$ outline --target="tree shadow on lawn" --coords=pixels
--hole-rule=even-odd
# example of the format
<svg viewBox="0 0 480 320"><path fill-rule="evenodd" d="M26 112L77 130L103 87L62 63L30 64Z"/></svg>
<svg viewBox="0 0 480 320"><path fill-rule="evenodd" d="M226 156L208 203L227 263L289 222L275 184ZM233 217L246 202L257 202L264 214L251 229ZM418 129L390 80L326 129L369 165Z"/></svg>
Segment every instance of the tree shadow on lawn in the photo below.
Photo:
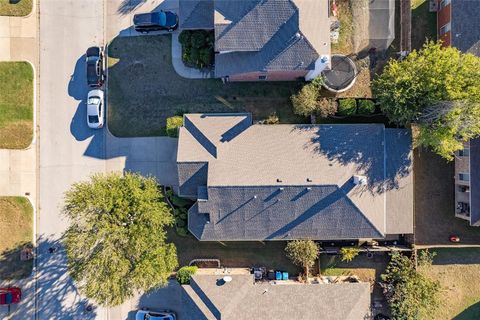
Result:
<svg viewBox="0 0 480 320"><path fill-rule="evenodd" d="M33 259L24 261L21 260L21 251L25 248L33 248L32 242L25 242L18 245L14 248L3 252L0 255L0 279L7 280L25 279L31 275L33 266Z"/></svg>

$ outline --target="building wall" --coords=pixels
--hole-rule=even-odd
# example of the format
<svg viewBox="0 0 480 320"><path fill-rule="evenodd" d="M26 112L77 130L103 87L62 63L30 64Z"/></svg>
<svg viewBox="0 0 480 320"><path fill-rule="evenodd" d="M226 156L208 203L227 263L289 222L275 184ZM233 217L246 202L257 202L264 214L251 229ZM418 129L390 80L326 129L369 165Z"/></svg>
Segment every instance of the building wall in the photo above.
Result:
<svg viewBox="0 0 480 320"><path fill-rule="evenodd" d="M299 79L305 77L308 71L306 70L296 70L294 71L280 71L258 72L253 72L241 74L233 75L229 76L228 80L234 82L237 81L295 81ZM259 79L260 76L266 76L266 79L264 80Z"/></svg>
<svg viewBox="0 0 480 320"><path fill-rule="evenodd" d="M470 174L470 156L461 156L457 153L455 160L455 178L454 176L455 184L455 214L457 217L469 220L469 213L465 212L461 212L458 207L459 203L464 203L470 205L470 192L465 192L466 188L469 190L470 188L470 181L464 181L459 179L459 174L462 173ZM465 142L464 148L469 149L469 144Z"/></svg>
<svg viewBox="0 0 480 320"><path fill-rule="evenodd" d="M443 45L446 46L450 46L451 44L451 31L449 31L442 36L440 36L440 29L445 25L450 22L451 22L451 7L452 7L451 3L450 3L444 7L445 8L440 9L440 4L441 0L438 0L438 6L439 10L437 13L437 35L438 39L443 41Z"/></svg>

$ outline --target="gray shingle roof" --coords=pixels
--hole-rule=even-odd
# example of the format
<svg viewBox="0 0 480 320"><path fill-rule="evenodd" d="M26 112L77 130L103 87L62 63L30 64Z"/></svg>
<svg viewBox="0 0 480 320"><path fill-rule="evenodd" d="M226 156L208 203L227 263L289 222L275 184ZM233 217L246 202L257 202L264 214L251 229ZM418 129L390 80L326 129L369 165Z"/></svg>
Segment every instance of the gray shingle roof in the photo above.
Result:
<svg viewBox="0 0 480 320"><path fill-rule="evenodd" d="M324 0L215 0L215 50L220 53L215 56L215 72L217 77L259 71L314 70L315 62L321 55L330 53L330 37L328 13L328 1Z"/></svg>
<svg viewBox="0 0 480 320"><path fill-rule="evenodd" d="M179 178L179 194L185 197L192 197L196 198L198 191L198 186L207 185L208 166L208 162L187 162L181 163L177 163L177 167Z"/></svg>
<svg viewBox="0 0 480 320"><path fill-rule="evenodd" d="M178 162L206 161L208 165L207 190L208 201L199 202L189 213L189 228L200 240L246 240L295 238L334 239L379 238L386 234L413 233L413 183L410 173L412 164L410 132L400 129L385 129L383 125L374 124L340 125L250 125L244 116L185 115L185 123L189 123L190 130L185 127L181 128L178 149ZM355 175L365 176L367 185L356 185L351 182ZM206 150L212 145L215 149L215 156ZM206 217L203 213L209 213L211 222L206 225ZM284 188L279 194L270 198L280 187ZM201 135L189 131L201 131ZM198 141L194 136L201 137ZM306 192L307 187L313 188Z"/></svg>
<svg viewBox="0 0 480 320"><path fill-rule="evenodd" d="M228 320L233 319L237 320L266 319L289 320L293 318L307 320L320 318L331 320L343 320L348 319L357 320L368 319L370 304L370 289L368 283L315 284L310 285L300 284L284 284L254 283L252 275L231 275L233 281L219 285L222 276L210 275L197 275L192 276L191 286L192 290L185 291L191 295L191 300L195 301L199 297L203 302L199 308L210 319L212 314L216 319Z"/></svg>
<svg viewBox="0 0 480 320"><path fill-rule="evenodd" d="M213 0L179 0L179 24L180 28L185 29L214 29L213 12L214 9Z"/></svg>
<svg viewBox="0 0 480 320"><path fill-rule="evenodd" d="M480 0L452 0L451 5L452 5L451 12L452 16L451 23L451 41L453 46L464 52L468 52L480 56Z"/></svg>
<svg viewBox="0 0 480 320"><path fill-rule="evenodd" d="M470 195L471 199L470 210L470 225L480 225L480 138L470 140Z"/></svg>

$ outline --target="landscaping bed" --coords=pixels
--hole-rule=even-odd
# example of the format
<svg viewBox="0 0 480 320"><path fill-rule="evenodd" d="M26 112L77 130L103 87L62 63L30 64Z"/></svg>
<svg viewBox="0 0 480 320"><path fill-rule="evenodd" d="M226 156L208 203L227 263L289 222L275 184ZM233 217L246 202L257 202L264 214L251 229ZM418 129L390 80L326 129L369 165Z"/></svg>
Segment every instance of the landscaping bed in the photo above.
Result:
<svg viewBox="0 0 480 320"><path fill-rule="evenodd" d="M190 234L188 230L188 211L195 201L185 198L180 197L174 194L172 188L167 188L166 195L171 205L175 208L173 213L175 218L175 230L178 236L184 237Z"/></svg>
<svg viewBox="0 0 480 320"><path fill-rule="evenodd" d="M0 16L26 16L30 14L32 10L33 4L33 0L0 0Z"/></svg>
<svg viewBox="0 0 480 320"><path fill-rule="evenodd" d="M265 120L275 112L281 123L308 123L308 119L293 114L290 98L301 86L303 82L232 82L224 84L218 79L186 79L179 76L173 68L171 61L171 34L154 36L124 37L115 38L108 46L109 57L108 66L108 95L109 105L107 118L109 129L114 135L122 137L165 135L166 118L187 112L251 112L255 121Z"/></svg>
<svg viewBox="0 0 480 320"><path fill-rule="evenodd" d="M25 248L32 248L33 232L33 209L28 199L21 197L0 197L0 279L21 279L29 276L32 272L33 260L21 261L21 251Z"/></svg>
<svg viewBox="0 0 480 320"><path fill-rule="evenodd" d="M0 148L13 149L23 149L29 146L32 140L33 136L33 70L30 64L26 62L0 62Z"/></svg>
<svg viewBox="0 0 480 320"><path fill-rule="evenodd" d="M420 49L423 45L427 39L436 41L437 35L437 17L435 12L429 12L429 0L411 0L412 18L412 30L411 37L412 49Z"/></svg>
<svg viewBox="0 0 480 320"><path fill-rule="evenodd" d="M182 60L186 66L201 69L208 69L212 67L214 62L214 31L198 30L183 30L179 36L179 41L182 46Z"/></svg>

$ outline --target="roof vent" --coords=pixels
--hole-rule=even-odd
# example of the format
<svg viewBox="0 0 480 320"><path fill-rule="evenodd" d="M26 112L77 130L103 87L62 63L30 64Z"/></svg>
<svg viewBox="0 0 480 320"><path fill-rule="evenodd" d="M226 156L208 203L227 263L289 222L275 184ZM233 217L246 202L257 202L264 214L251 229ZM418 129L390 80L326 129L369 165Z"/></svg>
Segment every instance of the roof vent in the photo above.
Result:
<svg viewBox="0 0 480 320"><path fill-rule="evenodd" d="M308 182L312 182L312 179L308 178L305 180Z"/></svg>
<svg viewBox="0 0 480 320"><path fill-rule="evenodd" d="M311 187L307 187L306 190L309 191L313 189Z"/></svg>
<svg viewBox="0 0 480 320"><path fill-rule="evenodd" d="M280 183L283 181L279 178L277 178L277 182Z"/></svg>
<svg viewBox="0 0 480 320"><path fill-rule="evenodd" d="M285 189L282 187L280 187L279 190L282 191Z"/></svg>
<svg viewBox="0 0 480 320"><path fill-rule="evenodd" d="M257 195L254 195L253 198L256 199L257 199Z"/></svg>
<svg viewBox="0 0 480 320"><path fill-rule="evenodd" d="M367 184L367 180L366 176L360 175L354 175L353 178L353 183L356 185L365 185Z"/></svg>
<svg viewBox="0 0 480 320"><path fill-rule="evenodd" d="M298 39L302 38L302 36L300 32L297 32L295 35L296 38Z"/></svg>

